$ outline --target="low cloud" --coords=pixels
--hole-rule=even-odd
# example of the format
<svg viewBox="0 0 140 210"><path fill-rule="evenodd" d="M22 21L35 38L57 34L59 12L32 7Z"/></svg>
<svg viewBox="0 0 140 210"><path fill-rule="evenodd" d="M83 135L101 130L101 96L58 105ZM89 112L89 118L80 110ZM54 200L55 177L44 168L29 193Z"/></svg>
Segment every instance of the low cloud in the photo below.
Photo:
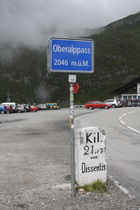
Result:
<svg viewBox="0 0 140 210"><path fill-rule="evenodd" d="M36 46L40 45L46 47L48 38L52 36L65 37L71 37L77 35L79 30L79 36L82 30L87 29L91 29L99 27L104 26L114 21L125 17L131 14L139 13L140 7L140 1L136 0L84 0L39 0L1 0L0 7L0 43L12 43L15 45L19 45Z"/></svg>

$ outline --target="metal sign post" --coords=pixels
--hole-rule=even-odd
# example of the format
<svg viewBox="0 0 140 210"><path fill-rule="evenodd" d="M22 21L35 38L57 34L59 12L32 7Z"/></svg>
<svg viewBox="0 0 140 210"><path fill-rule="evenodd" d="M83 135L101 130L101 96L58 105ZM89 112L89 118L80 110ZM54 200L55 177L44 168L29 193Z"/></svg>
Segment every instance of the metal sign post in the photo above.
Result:
<svg viewBox="0 0 140 210"><path fill-rule="evenodd" d="M76 81L76 75L69 75L70 89L70 139L71 155L71 196L74 197L75 197L76 194L75 189L75 144L74 127L74 84Z"/></svg>
<svg viewBox="0 0 140 210"><path fill-rule="evenodd" d="M74 84L72 83L70 83L70 139L71 155L71 196L74 197L75 197L75 193L76 195L75 190L75 145L74 130L74 96L73 92L74 88Z"/></svg>
<svg viewBox="0 0 140 210"><path fill-rule="evenodd" d="M47 56L48 60L47 65L48 65L48 69L50 72L77 73L93 73L94 69L94 44L93 40L78 39L58 38L53 38L53 37L49 39L48 44L48 52ZM74 93L78 93L79 86L75 84L76 82L76 75L71 74L73 75L69 75L70 91L70 132L71 154L71 194L74 198L75 196L75 146L74 125Z"/></svg>

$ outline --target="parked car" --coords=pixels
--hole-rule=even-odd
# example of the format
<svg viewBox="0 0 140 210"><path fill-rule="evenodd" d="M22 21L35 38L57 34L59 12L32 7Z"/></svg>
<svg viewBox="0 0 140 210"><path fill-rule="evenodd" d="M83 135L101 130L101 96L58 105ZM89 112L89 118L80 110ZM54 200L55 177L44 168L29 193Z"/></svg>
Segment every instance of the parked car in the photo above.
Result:
<svg viewBox="0 0 140 210"><path fill-rule="evenodd" d="M13 102L5 102L1 104L6 105L10 105L12 107L13 111L13 112L17 112L16 106L17 108L17 103Z"/></svg>
<svg viewBox="0 0 140 210"><path fill-rule="evenodd" d="M140 106L140 101L137 101L137 106Z"/></svg>
<svg viewBox="0 0 140 210"><path fill-rule="evenodd" d="M6 114L7 113L7 109L5 105L1 104L0 105L0 113L2 114Z"/></svg>
<svg viewBox="0 0 140 210"><path fill-rule="evenodd" d="M22 113L25 112L25 108L24 105L22 105L18 104L16 108L18 113Z"/></svg>
<svg viewBox="0 0 140 210"><path fill-rule="evenodd" d="M30 112L30 105L28 104L23 104L25 111L26 112Z"/></svg>
<svg viewBox="0 0 140 210"><path fill-rule="evenodd" d="M103 102L103 103L107 104L110 105L108 104L112 105L112 108L121 107L122 107L122 103L121 105L120 100L114 99L108 99Z"/></svg>
<svg viewBox="0 0 140 210"><path fill-rule="evenodd" d="M12 106L11 106L7 104L6 103L5 107L6 105L7 113L13 113L13 109Z"/></svg>
<svg viewBox="0 0 140 210"><path fill-rule="evenodd" d="M120 100L121 106L123 107L127 107L128 105L128 101L126 100Z"/></svg>
<svg viewBox="0 0 140 210"><path fill-rule="evenodd" d="M130 107L134 107L139 106L139 101L135 100L136 101L131 100L129 101L128 102L128 106Z"/></svg>
<svg viewBox="0 0 140 210"><path fill-rule="evenodd" d="M36 106L32 105L30 105L30 111L33 112L37 112L38 110L38 108Z"/></svg>
<svg viewBox="0 0 140 210"><path fill-rule="evenodd" d="M46 110L47 109L46 104L39 104L35 106L39 109L37 110Z"/></svg>
<svg viewBox="0 0 140 210"><path fill-rule="evenodd" d="M112 105L104 103L100 101L88 101L85 106L85 108L90 109L90 110L96 108L103 108L107 109L112 107Z"/></svg>
<svg viewBox="0 0 140 210"><path fill-rule="evenodd" d="M138 100L131 100L127 99L129 100L122 100L120 101L123 107L133 107L140 106L140 101Z"/></svg>
<svg viewBox="0 0 140 210"><path fill-rule="evenodd" d="M61 106L57 106L59 105L56 103L45 103L48 110L49 109L53 109L58 110L56 109L61 109Z"/></svg>
<svg viewBox="0 0 140 210"><path fill-rule="evenodd" d="M51 109L49 104L44 104L46 105L46 109L49 110Z"/></svg>

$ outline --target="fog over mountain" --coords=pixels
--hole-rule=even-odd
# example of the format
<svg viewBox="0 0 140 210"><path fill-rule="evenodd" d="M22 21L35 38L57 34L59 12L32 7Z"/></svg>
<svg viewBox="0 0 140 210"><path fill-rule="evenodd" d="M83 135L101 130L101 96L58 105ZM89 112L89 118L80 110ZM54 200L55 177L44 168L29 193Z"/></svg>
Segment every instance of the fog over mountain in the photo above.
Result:
<svg viewBox="0 0 140 210"><path fill-rule="evenodd" d="M33 46L46 46L48 38L52 36L61 37L72 37L87 35L87 31L84 29L92 29L104 26L112 22L138 12L140 11L140 0L58 0L18 0L0 0L0 44L7 43L12 43L14 47L18 45Z"/></svg>
<svg viewBox="0 0 140 210"><path fill-rule="evenodd" d="M68 106L69 98L68 92L69 88L68 79L68 74L57 73L49 73L47 66L47 42L48 34L53 35L56 33L58 36L58 28L53 28L50 32L48 26L48 31L44 32L44 36L40 34L40 39L39 39L32 35L32 31L27 31L29 36L28 40L24 34L22 39L19 39L19 34L12 37L10 33L5 36L5 41L0 42L0 71L1 75L0 80L0 101L2 102L7 100L7 93L10 95L11 101L18 101L18 103L43 103L49 101L58 101L63 106ZM92 34L84 38L93 40L95 43L94 63L95 69L93 74L77 74L77 81L80 87L80 91L76 96L77 103L85 104L89 100L93 99L102 101L113 96L110 92L138 77L139 73L140 59L139 60L140 48L140 26L139 28L140 21L140 12L125 17L116 21L112 22L106 26L101 27L104 31L100 33ZM64 28L60 31L63 37L67 32L69 37L68 29ZM90 29L85 29L86 32L91 33ZM11 41L7 39L7 38L11 37ZM13 31L12 26L9 30ZM79 37L83 36L82 32ZM69 32L73 33L73 29ZM41 41L37 42L37 40Z"/></svg>

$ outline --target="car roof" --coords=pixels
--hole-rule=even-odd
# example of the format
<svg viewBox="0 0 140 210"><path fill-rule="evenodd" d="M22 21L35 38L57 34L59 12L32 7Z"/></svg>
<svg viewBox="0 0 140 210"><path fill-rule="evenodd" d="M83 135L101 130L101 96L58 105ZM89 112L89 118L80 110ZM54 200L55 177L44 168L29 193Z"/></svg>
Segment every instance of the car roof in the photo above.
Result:
<svg viewBox="0 0 140 210"><path fill-rule="evenodd" d="M102 102L97 100L95 101L89 101L86 103L95 102Z"/></svg>
<svg viewBox="0 0 140 210"><path fill-rule="evenodd" d="M117 100L115 99L107 99L104 101L109 100Z"/></svg>

